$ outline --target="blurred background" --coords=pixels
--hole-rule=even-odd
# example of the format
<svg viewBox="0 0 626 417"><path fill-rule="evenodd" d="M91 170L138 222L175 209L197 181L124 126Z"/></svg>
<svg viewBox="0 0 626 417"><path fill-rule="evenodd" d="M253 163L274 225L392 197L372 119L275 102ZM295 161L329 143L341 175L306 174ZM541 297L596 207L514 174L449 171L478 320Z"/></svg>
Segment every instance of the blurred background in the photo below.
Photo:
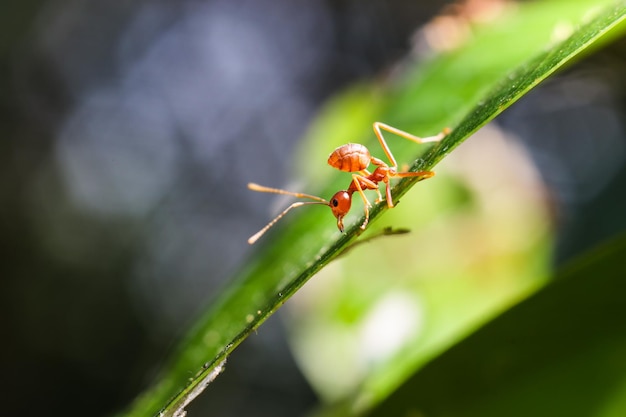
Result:
<svg viewBox="0 0 626 417"><path fill-rule="evenodd" d="M16 416L92 415L101 417L123 409L150 383L177 340L200 311L244 262L251 249L245 240L271 218L268 200L246 190L247 181L284 187L300 164L293 156L299 141L324 103L344 87L388 73L401 58L421 50L416 32L445 8L446 1L340 1L246 0L28 1L0 6L0 77L0 323L4 341L0 346L0 389L4 413ZM556 266L626 228L625 110L626 41L614 43L527 95L499 118L494 128L523 151L536 174L548 223L543 232L555 234L550 263ZM204 406L215 416L299 416L317 403L317 395L295 362L280 320L273 317L229 359L228 369L191 409L191 415L201 415ZM483 154L471 158L473 165L488 157Z"/></svg>

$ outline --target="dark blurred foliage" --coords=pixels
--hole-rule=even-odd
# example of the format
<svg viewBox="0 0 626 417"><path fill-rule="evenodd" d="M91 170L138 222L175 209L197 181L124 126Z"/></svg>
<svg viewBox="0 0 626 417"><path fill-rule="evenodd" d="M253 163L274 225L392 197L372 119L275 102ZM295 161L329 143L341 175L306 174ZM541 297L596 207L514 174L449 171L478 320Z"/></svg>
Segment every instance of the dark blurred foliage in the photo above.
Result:
<svg viewBox="0 0 626 417"><path fill-rule="evenodd" d="M0 321L3 338L0 367L3 416L106 415L123 408L151 381L176 339L244 261L249 249L245 239L269 218L261 197L245 190L248 180L281 186L294 166L290 157L295 144L323 101L347 83L380 73L407 52L412 31L440 9L442 2L329 0L325 2L283 0L89 1L28 1L0 6L0 201ZM526 97L501 118L501 124L523 138L554 192L560 228L559 260L565 259L625 227L626 201L624 159L624 42L620 42ZM192 416L208 408L214 416L301 415L316 399L292 361L277 319L271 319L230 358L226 373L189 409Z"/></svg>

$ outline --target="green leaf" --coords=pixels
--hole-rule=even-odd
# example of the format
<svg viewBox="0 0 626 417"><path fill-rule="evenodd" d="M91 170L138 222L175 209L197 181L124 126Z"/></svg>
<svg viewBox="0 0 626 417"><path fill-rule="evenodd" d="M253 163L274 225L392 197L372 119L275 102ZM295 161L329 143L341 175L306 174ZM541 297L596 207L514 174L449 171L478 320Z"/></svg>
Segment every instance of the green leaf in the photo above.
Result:
<svg viewBox="0 0 626 417"><path fill-rule="evenodd" d="M622 416L626 411L626 280L626 264L623 257L626 252L626 234L600 247L563 269L553 282L539 292L503 314L426 365L374 409L370 416L462 416L466 417L515 416Z"/></svg>
<svg viewBox="0 0 626 417"><path fill-rule="evenodd" d="M333 105L343 110L325 118L324 126L335 124L338 130L312 129L313 150L309 155L328 150L344 142L344 138L333 146L338 131L352 134L352 141L370 144L372 135L366 133L372 121L379 119L407 131L434 134L444 126L454 127L452 134L416 160L416 146L394 139L394 153L399 161L415 160L411 170L430 169L473 133L513 103L517 99L597 40L625 17L624 2L612 5L581 26L576 27L590 7L588 2L554 2L530 5L504 17L491 27L483 29L457 50L414 65L412 70L394 85L356 88ZM316 273L348 248L362 232L359 227L362 221L350 217L346 234L341 234L335 229L332 217L323 206L314 206L284 221L255 245L256 253L237 277L210 306L183 340L154 386L137 399L125 416L175 415L207 385L222 369L228 355L297 291ZM500 46L515 43L522 33L514 31L521 23L534 25L533 34L526 39L525 48L508 48L505 53L485 53L485 42L497 41ZM333 173L316 175L317 183L326 195L346 186L347 178ZM563 41L554 43L546 49L554 25L560 19L570 19L572 34ZM396 201L417 182L408 179L399 182L392 190ZM370 226L386 209L385 204L376 204L370 214ZM556 5L567 6L555 9L560 12L546 19L546 10ZM316 171L325 157L311 161ZM517 290L518 295L530 290L527 286ZM563 16L562 10L567 10L571 15Z"/></svg>

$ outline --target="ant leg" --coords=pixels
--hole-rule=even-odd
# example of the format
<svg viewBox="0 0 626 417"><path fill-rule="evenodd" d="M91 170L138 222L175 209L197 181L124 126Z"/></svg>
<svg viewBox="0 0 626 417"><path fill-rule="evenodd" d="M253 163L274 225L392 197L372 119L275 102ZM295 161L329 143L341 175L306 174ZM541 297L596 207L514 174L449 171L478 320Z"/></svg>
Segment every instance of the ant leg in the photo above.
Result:
<svg viewBox="0 0 626 417"><path fill-rule="evenodd" d="M367 185L366 189L376 191L376 194L378 194L374 203L378 204L379 203L383 200L383 196L380 192L380 188L378 188L378 184L368 178L361 175L357 175L365 185ZM372 205L368 202L369 206L372 207ZM366 175L370 175L369 173ZM367 170L364 171L367 172Z"/></svg>
<svg viewBox="0 0 626 417"><path fill-rule="evenodd" d="M366 197L364 193L359 180L363 180L369 187L369 183L378 189L375 183L364 177L360 175L356 174L352 174L353 180L358 192L360 195L364 203L364 209L365 219L363 223L360 227L363 231L365 229L369 221L369 207L371 207L371 204Z"/></svg>
<svg viewBox="0 0 626 417"><path fill-rule="evenodd" d="M435 172L433 171L418 171L416 172L403 172L395 173L389 176L391 176L400 178L413 177L422 177L422 179L432 178L435 174Z"/></svg>
<svg viewBox="0 0 626 417"><path fill-rule="evenodd" d="M354 184L364 200L368 206L368 207L372 207L371 202L370 204L363 192L363 188L362 184L364 183L365 189L371 190L375 190L378 195L378 199L376 202L382 201L382 196L379 189L378 184L362 174L360 173L364 172L370 175L367 170L364 170L357 174L352 174Z"/></svg>
<svg viewBox="0 0 626 417"><path fill-rule="evenodd" d="M390 177L404 178L409 177L421 177L421 179L425 179L433 177L436 173L432 171L418 171L416 172L403 172L390 174ZM385 182L386 192L386 197L389 209L394 207L393 200L391 194L391 190L388 177Z"/></svg>
<svg viewBox="0 0 626 417"><path fill-rule="evenodd" d="M379 188L376 188L375 191L376 191L378 195L376 201L375 199L375 203L381 203L379 202L383 201L382 195Z"/></svg>
<svg viewBox="0 0 626 417"><path fill-rule="evenodd" d="M358 172L358 174L353 174L353 180L356 175L366 186L366 189L375 190L377 194L377 198L375 202L376 203L382 202L382 194L381 194L377 183L369 179L371 173L366 169L365 169ZM372 157L372 164L380 165L373 160L381 161L376 158ZM360 186L362 183L355 183L355 185ZM368 202L369 208L372 205ZM384 167L387 165L383 163Z"/></svg>
<svg viewBox="0 0 626 417"><path fill-rule="evenodd" d="M372 189L376 191L378 195L375 203L382 201L382 196L378 187L378 184L370 180L371 173L366 169L362 169L364 170L359 171L357 176L359 177L361 181L367 185L366 189ZM381 161L374 157L372 157L371 162L376 165L380 165ZM387 164L382 163L383 166ZM370 208L371 204L368 203Z"/></svg>
<svg viewBox="0 0 626 417"><path fill-rule="evenodd" d="M417 143L420 144L432 142L437 142L441 140L452 131L448 128L444 128L443 131L436 135L423 138L418 137L401 130L380 122L374 122L373 128L382 148L394 168L397 168L397 163L384 139L381 129Z"/></svg>

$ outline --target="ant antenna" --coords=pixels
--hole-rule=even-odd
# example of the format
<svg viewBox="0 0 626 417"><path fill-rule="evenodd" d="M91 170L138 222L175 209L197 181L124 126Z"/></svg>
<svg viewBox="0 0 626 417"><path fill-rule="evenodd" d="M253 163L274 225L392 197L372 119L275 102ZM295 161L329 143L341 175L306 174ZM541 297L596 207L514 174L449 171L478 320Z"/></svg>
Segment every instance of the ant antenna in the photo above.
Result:
<svg viewBox="0 0 626 417"><path fill-rule="evenodd" d="M319 197L307 194L287 191L287 190L280 189L262 186L255 183L248 183L248 188L254 191L279 194L292 196L300 198L309 198L317 201L307 202L295 202L288 207L279 214L263 228L248 239L248 244L254 244L261 236L284 216L289 211L294 208L306 205L319 204L330 206L330 203L324 199Z"/></svg>

